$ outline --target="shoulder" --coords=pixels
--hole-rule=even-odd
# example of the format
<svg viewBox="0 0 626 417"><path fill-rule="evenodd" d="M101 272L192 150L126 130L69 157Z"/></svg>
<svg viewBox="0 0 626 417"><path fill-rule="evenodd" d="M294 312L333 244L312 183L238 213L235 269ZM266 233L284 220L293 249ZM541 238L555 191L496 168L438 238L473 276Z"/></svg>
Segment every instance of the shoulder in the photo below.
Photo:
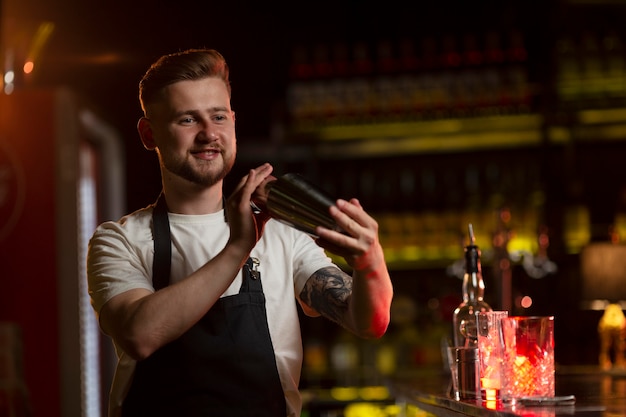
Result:
<svg viewBox="0 0 626 417"><path fill-rule="evenodd" d="M97 240L110 238L115 236L122 237L132 240L152 239L152 216L153 206L148 206L126 215L118 220L114 221L108 221L104 222L97 227L92 237L92 242Z"/></svg>
<svg viewBox="0 0 626 417"><path fill-rule="evenodd" d="M87 257L89 263L112 256L116 257L121 256L125 257L144 256L151 252L154 244L152 229L152 207L151 206L136 211L123 217L116 221L108 221L101 224L97 227L89 241Z"/></svg>
<svg viewBox="0 0 626 417"><path fill-rule="evenodd" d="M153 246L151 221L152 207L148 207L125 216L118 220L105 222L98 226L89 242L86 266L89 291L94 309L98 312L106 302L115 296L131 289L140 288L152 291L151 277L152 271Z"/></svg>

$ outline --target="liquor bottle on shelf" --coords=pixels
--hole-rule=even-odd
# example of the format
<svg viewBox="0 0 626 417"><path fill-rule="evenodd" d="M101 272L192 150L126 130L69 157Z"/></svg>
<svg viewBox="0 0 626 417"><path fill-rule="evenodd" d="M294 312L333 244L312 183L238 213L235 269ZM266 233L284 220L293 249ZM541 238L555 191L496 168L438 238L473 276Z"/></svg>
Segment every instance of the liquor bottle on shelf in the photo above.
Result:
<svg viewBox="0 0 626 417"><path fill-rule="evenodd" d="M474 234L472 224L469 224L469 245L465 247L465 271L462 288L463 294L463 300L453 313L453 335L455 347L477 347L477 326L475 313L483 311L490 311L493 309L483 300L485 287L482 275L480 257L480 249L475 243Z"/></svg>

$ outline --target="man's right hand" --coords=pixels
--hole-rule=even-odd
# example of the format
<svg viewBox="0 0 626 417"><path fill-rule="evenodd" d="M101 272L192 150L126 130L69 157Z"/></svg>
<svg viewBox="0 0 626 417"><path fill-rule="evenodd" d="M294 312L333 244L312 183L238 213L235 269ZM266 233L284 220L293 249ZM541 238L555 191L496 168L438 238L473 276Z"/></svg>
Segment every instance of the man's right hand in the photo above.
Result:
<svg viewBox="0 0 626 417"><path fill-rule="evenodd" d="M251 203L253 200L253 195L263 193L265 184L273 178L270 174L274 169L268 162L256 168L251 169L247 175L243 177L231 195L227 200L226 205L226 214L231 232L229 243L233 243L240 242L248 248L248 251L252 249L262 235L265 224L269 219L269 215L265 210L255 214L252 209Z"/></svg>

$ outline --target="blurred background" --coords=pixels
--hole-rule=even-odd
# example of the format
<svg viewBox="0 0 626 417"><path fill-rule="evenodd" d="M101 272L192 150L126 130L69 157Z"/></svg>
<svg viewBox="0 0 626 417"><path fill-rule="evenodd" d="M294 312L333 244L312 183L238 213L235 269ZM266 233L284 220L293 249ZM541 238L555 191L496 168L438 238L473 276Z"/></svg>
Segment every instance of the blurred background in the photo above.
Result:
<svg viewBox="0 0 626 417"><path fill-rule="evenodd" d="M226 185L228 191L249 168L270 161L278 174L298 171L339 198L357 197L377 220L396 293L389 332L380 342L359 342L327 321L303 318L305 353L302 388L378 385L388 376L417 374L425 368L442 368L441 349L451 336L452 311L460 303L463 254L471 222L482 256L486 302L517 315L555 315L557 364L564 366L598 366L600 345L597 327L605 307L626 300L626 269L620 266L626 229L626 73L625 36L626 0L598 0L383 2L364 1L270 2L241 1L190 3L152 1L0 0L0 276L4 287L0 294L0 379L18 396L25 395L32 416L102 416L114 361L108 338L100 336L84 287L84 257L87 241L97 224L153 203L161 188L156 156L142 147L134 127L141 114L137 96L137 83L150 64L163 54L194 47L212 47L221 51L231 66L232 104L237 116L239 160ZM0 406L19 407L15 401L1 398Z"/></svg>

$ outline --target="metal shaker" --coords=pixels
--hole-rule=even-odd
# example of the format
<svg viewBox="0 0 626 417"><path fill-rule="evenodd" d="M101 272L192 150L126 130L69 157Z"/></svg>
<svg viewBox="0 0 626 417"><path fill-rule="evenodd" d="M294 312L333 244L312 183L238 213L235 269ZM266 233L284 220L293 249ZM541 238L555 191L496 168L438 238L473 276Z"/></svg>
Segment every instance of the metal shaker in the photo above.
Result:
<svg viewBox="0 0 626 417"><path fill-rule="evenodd" d="M475 400L480 398L480 386L479 363L478 348L470 348L460 347L455 349L455 358L457 385L457 391L455 394L456 399L461 400Z"/></svg>
<svg viewBox="0 0 626 417"><path fill-rule="evenodd" d="M299 174L289 173L279 177L267 185L268 191L265 207L270 216L290 226L314 236L316 226L322 226L337 231L342 232L328 212L330 207L335 204L335 199L330 196L323 190Z"/></svg>

